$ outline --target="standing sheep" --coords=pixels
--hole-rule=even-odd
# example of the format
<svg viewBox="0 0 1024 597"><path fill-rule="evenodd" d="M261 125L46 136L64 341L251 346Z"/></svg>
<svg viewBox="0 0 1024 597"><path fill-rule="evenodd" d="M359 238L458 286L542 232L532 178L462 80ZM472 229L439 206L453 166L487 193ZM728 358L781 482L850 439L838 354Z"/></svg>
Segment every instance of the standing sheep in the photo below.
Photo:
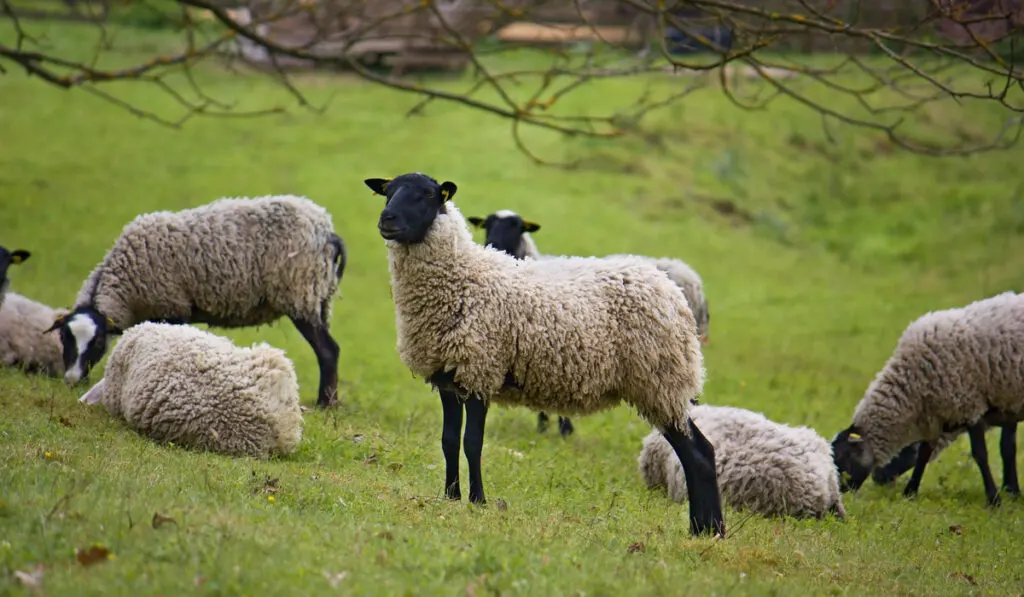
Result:
<svg viewBox="0 0 1024 597"><path fill-rule="evenodd" d="M473 225L486 231L485 244L507 253L519 259L540 259L548 257L541 254L530 234L541 229L539 224L525 220L516 212L509 210L499 210L483 218L472 216L466 219ZM667 274L672 281L682 289L696 320L698 333L702 342L707 342L709 321L709 311L701 278L693 268L681 260L672 258L654 258L643 256L634 256L647 260ZM575 430L569 418L559 416L559 429L563 437L570 435ZM548 425L548 415L541 411L538 415L538 430L543 433ZM609 257L621 257L624 255L616 254Z"/></svg>
<svg viewBox="0 0 1024 597"><path fill-rule="evenodd" d="M17 250L11 251L0 245L0 306L2 306L9 283L7 276L7 272L10 265L22 263L30 257L30 252L23 250Z"/></svg>
<svg viewBox="0 0 1024 597"><path fill-rule="evenodd" d="M832 512L840 519L846 517L830 444L810 428L788 426L769 420L762 414L739 408L723 406L697 405L690 409L691 417L715 447L717 471L723 499L736 509L746 509L768 516L821 517ZM686 498L686 482L678 460L663 435L654 429L643 441L643 448L638 459L639 468L648 487L666 487L670 499L681 504Z"/></svg>
<svg viewBox="0 0 1024 597"><path fill-rule="evenodd" d="M58 377L63 374L62 348L59 338L43 333L54 319L69 313L66 309L54 309L13 292L9 292L0 307L0 363L6 366L18 367L26 371Z"/></svg>
<svg viewBox="0 0 1024 597"><path fill-rule="evenodd" d="M76 385L105 354L109 335L115 335L143 321L164 321L170 323L204 323L214 327L231 328L270 324L286 314L316 353L320 371L317 405L324 408L336 404L338 346L329 333L332 298L341 280L347 258L343 240L334 232L330 213L304 196L280 195L255 198L223 198L198 207L175 212L163 211L140 215L126 225L113 246L84 282L69 316L57 318L48 331L59 329L63 347L66 382Z"/></svg>
<svg viewBox="0 0 1024 597"><path fill-rule="evenodd" d="M390 179L366 179L366 186L387 198L377 226L386 243L396 317L398 354L409 369L439 390L443 409L442 448L446 463L445 495L459 500L459 437L464 407L467 420L464 443L469 469L469 501L486 503L480 466L486 415L491 402L565 413L591 413L627 402L666 436L683 464L689 495L691 533L725 533L713 448L688 415L689 400L701 391L705 374L694 318L681 291L660 270L637 258L598 259L573 257L522 261L474 242L465 220L451 200L458 187L415 172Z"/></svg>
<svg viewBox="0 0 1024 597"><path fill-rule="evenodd" d="M991 425L1005 426L1001 454L1004 464L1004 483L1008 492L1017 493L1015 462L1016 445L1008 431L1024 414L1024 299L1024 295L1006 292L962 307L927 313L910 324L902 334L893 354L872 381L854 413L852 425L838 434L832 443L836 465L843 477L843 490L859 488L874 468L889 462L905 447L920 441L913 474L904 492L907 496L916 494L925 468L942 435L968 430L972 453L981 473L988 501L993 506L1001 501L989 468L984 432Z"/></svg>
<svg viewBox="0 0 1024 597"><path fill-rule="evenodd" d="M123 417L132 429L156 441L177 443L183 447L232 455L249 455L262 458L274 453L286 454L294 451L301 438L303 425L299 403L298 386L293 366L282 350L260 343L248 348L236 346L231 340L189 325L143 322L127 330L112 352L103 378L79 399L86 404L103 403L112 415Z"/></svg>

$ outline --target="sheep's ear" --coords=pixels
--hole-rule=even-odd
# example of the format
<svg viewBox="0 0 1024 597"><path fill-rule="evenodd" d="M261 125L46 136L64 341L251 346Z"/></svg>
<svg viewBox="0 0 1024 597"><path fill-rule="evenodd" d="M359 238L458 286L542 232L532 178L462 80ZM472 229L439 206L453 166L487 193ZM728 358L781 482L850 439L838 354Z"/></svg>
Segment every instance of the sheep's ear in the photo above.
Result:
<svg viewBox="0 0 1024 597"><path fill-rule="evenodd" d="M540 229L540 225L533 222L527 221L523 221L523 231L528 233L532 233L537 231Z"/></svg>
<svg viewBox="0 0 1024 597"><path fill-rule="evenodd" d="M23 250L14 250L10 255L10 262L13 264L19 264L23 262L29 258L31 254L27 251Z"/></svg>
<svg viewBox="0 0 1024 597"><path fill-rule="evenodd" d="M54 331L63 325L67 315L59 315L54 321L51 326L42 332L44 334Z"/></svg>
<svg viewBox="0 0 1024 597"><path fill-rule="evenodd" d="M391 179L389 178L372 178L364 180L364 183L373 191L375 195L386 195L386 188Z"/></svg>
<svg viewBox="0 0 1024 597"><path fill-rule="evenodd" d="M455 183L448 181L446 181L440 185L440 195L444 201L450 201L454 196L457 190Z"/></svg>
<svg viewBox="0 0 1024 597"><path fill-rule="evenodd" d="M102 399L105 385L105 377L104 377L78 399L81 403L90 404L94 404L98 402Z"/></svg>
<svg viewBox="0 0 1024 597"><path fill-rule="evenodd" d="M477 227L483 227L484 219L476 216L471 216L466 219L473 225Z"/></svg>

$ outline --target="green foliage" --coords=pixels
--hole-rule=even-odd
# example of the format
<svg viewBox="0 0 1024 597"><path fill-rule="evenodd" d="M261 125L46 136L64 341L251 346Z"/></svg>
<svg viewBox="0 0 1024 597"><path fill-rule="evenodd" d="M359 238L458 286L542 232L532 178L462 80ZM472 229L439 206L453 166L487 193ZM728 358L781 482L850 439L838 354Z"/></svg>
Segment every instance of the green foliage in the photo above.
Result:
<svg viewBox="0 0 1024 597"><path fill-rule="evenodd" d="M1023 286L1024 248L1020 149L965 158L935 159L901 153L878 136L842 128L830 143L813 114L794 103L777 102L767 111L743 112L709 89L643 123L649 137L602 144L528 131L526 141L546 159L586 158L593 167L568 172L535 167L514 149L507 121L446 105L430 105L426 117L401 117L418 100L346 78L304 77L313 101L335 97L327 114L294 113L259 119L196 119L180 130L158 127L85 93L53 89L27 77L0 77L0 243L33 251L32 260L11 270L12 290L53 305L67 305L124 224L141 212L194 206L226 195L305 194L328 208L351 253L332 325L341 347L342 408L332 413L307 412L304 440L296 454L264 462L194 453L144 440L99 408L86 407L59 381L0 370L0 594L29 594L20 582L41 565L46 595L267 595L300 594L590 595L1015 594L1021 590L1022 504L1009 500L997 512L985 509L981 480L962 439L928 469L918 499L906 502L897 488L871 486L845 498L848 521L768 520L729 510L727 541L689 539L686 509L643 487L635 466L647 425L626 407L576 419L577 434L567 441L535 432L536 416L525 410L492 409L484 451L487 507L439 500L443 476L438 399L397 358L385 249L374 225L381 206L361 180L419 170L458 182L458 206L469 216L508 207L543 225L536 238L543 252L579 254L627 252L680 256L705 278L712 315L704 402L753 408L780 422L809 425L828 438L848 423L854 406L908 322L922 313ZM262 340L286 349L298 369L304 405L315 402L317 371L313 353L289 323L257 329L222 332L242 344ZM1002 122L1004 115L978 105L949 102L912 119L915 132L937 138L958 127L973 134ZM196 76L207 92L251 108L289 102L286 93L266 80L230 78L211 65ZM618 105L639 91L637 81L599 83L559 109L593 111ZM108 86L120 98L170 115L175 105L155 87L127 83ZM54 25L48 36L65 52L87 52L83 29ZM165 38L126 31L117 39L140 52L169 44ZM74 552L99 543L114 555L85 567ZM678 76L654 80L656 91L679 89ZM837 106L848 99L820 96Z"/></svg>

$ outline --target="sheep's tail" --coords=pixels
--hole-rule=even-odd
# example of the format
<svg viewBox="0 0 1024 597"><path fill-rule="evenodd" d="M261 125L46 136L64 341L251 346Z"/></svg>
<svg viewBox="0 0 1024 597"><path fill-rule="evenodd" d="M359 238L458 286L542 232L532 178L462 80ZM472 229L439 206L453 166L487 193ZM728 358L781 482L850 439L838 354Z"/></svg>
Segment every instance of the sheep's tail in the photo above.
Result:
<svg viewBox="0 0 1024 597"><path fill-rule="evenodd" d="M336 275L339 282L341 281L345 268L347 260L347 252L345 244L341 237L336 234L332 233L329 243L335 248L336 253L334 258L334 262L336 267Z"/></svg>

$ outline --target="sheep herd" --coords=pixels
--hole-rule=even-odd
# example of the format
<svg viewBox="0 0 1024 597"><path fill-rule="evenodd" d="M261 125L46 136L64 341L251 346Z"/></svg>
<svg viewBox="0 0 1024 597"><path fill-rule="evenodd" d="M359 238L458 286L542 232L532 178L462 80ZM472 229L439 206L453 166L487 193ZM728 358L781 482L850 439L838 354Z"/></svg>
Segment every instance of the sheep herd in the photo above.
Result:
<svg viewBox="0 0 1024 597"><path fill-rule="evenodd" d="M468 500L486 503L481 458L489 405L523 406L538 412L538 429L548 427L548 412L558 414L560 434L568 437L576 429L570 419L628 403L652 426L637 461L646 485L665 488L671 500L689 503L691 534L726 535L722 503L768 516L846 517L840 493L860 487L869 476L884 484L913 468L905 493L916 493L927 463L965 430L990 504L997 504L1000 496L990 471L983 435L990 426L1002 427L1003 491L1018 494L1015 430L1024 410L1024 297L1010 291L960 307L927 313L910 324L853 413L852 423L829 442L809 428L788 426L734 406L698 404L705 378L702 344L708 340L710 315L700 276L682 260L626 255L594 257L541 255L531 235L541 227L508 210L465 219L453 201L457 186L419 173L363 181L383 202L377 226L387 251L400 360L441 395L445 497L460 500L459 457L463 448L469 469ZM304 197L223 198L197 208L141 214L128 224L84 282L70 310L54 309L8 290L8 269L29 259L29 251L0 248L0 363L34 373L63 377L70 386L88 381L90 370L106 355L109 340L120 335L100 379L79 399L86 404L100 403L138 432L152 439L225 454L263 457L296 449L303 427L295 369L282 351L262 343L247 348L188 324L203 323L215 328L259 326L287 316L314 350L320 370L317 406L336 405L339 346L330 334L331 304L344 272L348 252L325 209ZM485 229L485 243L474 242L470 225Z"/></svg>

